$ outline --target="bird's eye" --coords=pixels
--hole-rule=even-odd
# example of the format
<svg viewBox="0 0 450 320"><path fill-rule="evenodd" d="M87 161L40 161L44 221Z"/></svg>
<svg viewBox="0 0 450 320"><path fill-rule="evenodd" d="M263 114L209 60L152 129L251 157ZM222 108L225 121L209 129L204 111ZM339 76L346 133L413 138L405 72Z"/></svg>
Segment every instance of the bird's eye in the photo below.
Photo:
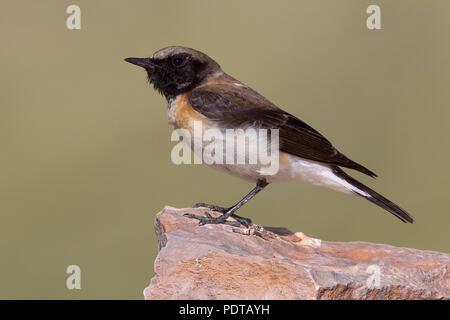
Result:
<svg viewBox="0 0 450 320"><path fill-rule="evenodd" d="M184 65L186 60L184 57L174 57L172 60L172 64L176 67L180 67Z"/></svg>

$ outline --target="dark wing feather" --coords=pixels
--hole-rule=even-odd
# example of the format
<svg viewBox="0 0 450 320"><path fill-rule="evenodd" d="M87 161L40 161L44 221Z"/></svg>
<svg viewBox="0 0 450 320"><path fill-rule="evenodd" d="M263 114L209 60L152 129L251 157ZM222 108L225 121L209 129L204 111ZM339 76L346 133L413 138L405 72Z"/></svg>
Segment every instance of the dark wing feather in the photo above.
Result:
<svg viewBox="0 0 450 320"><path fill-rule="evenodd" d="M212 121L218 122L221 126L229 128L243 128L251 126L268 129L279 129L280 147L281 151L295 155L302 158L353 169L357 170L372 177L376 177L376 174L359 164L349 159L334 148L330 142L317 131L296 117L280 109L253 90L247 87L236 87L232 85L222 85L220 86L207 86L194 89L189 95L189 101L194 110L202 114Z"/></svg>

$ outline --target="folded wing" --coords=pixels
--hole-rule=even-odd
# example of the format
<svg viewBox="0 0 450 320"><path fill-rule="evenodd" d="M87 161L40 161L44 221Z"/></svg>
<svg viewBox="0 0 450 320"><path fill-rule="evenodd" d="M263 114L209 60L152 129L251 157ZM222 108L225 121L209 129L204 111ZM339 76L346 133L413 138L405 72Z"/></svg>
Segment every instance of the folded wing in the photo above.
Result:
<svg viewBox="0 0 450 320"><path fill-rule="evenodd" d="M296 117L282 110L250 88L242 86L237 87L232 85L226 86L204 86L193 90L189 95L188 99L194 110L202 114L212 121L218 122L224 128L245 128L251 126L256 128L273 129L279 129L280 151L288 153L306 159L356 170L375 178L376 174L363 166L351 160L341 153L323 136L317 131Z"/></svg>

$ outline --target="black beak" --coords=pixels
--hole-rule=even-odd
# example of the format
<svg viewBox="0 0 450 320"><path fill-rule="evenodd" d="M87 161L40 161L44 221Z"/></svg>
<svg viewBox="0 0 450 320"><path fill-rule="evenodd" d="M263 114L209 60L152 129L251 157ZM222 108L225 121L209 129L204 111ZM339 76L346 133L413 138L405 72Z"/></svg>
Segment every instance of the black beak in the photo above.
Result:
<svg viewBox="0 0 450 320"><path fill-rule="evenodd" d="M148 70L150 69L154 69L156 66L150 60L150 58L136 58L130 57L132 58L128 58L124 59L125 61L136 65L144 68Z"/></svg>

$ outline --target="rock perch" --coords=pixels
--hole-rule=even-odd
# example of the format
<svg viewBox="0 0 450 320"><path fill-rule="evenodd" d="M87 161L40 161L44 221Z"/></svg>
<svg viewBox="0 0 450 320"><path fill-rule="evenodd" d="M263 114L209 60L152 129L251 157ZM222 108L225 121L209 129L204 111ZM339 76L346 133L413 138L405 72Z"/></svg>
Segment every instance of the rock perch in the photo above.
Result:
<svg viewBox="0 0 450 320"><path fill-rule="evenodd" d="M362 242L329 242L307 237L301 232L294 233L284 228L272 228L255 226L250 229L236 228L226 225L209 225L201 226L194 220L183 217L183 213L188 212L199 214L208 211L214 216L219 215L207 209L181 209L166 207L156 215L155 228L158 240L159 252L155 262L155 275L144 292L145 299L450 299L450 255L437 252L395 247L387 245Z"/></svg>

